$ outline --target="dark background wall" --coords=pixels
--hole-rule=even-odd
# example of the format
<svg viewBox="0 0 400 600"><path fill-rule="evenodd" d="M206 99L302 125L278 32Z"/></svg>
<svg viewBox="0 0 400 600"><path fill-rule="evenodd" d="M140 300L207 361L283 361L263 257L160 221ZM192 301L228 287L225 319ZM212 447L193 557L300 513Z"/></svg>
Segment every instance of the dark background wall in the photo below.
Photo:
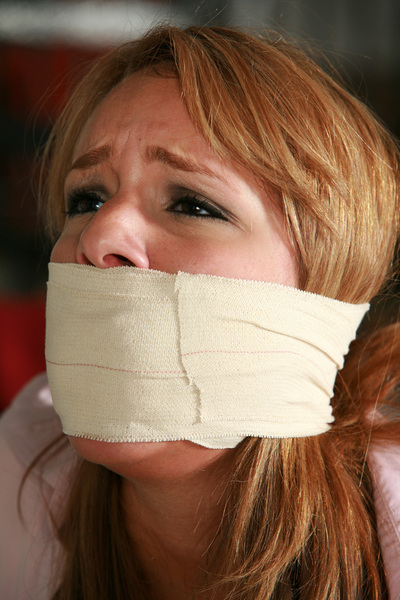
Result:
<svg viewBox="0 0 400 600"><path fill-rule="evenodd" d="M100 50L109 44L137 36L148 27L165 20L181 24L207 24L277 29L300 38L313 40L345 74L353 90L370 105L396 135L400 135L400 0L237 0L188 2L176 0L166 3L152 1L132 2L74 0L52 1L0 1L0 406L6 404L24 381L43 368L44 298L49 248L45 241L36 213L34 164L36 155L74 80Z"/></svg>

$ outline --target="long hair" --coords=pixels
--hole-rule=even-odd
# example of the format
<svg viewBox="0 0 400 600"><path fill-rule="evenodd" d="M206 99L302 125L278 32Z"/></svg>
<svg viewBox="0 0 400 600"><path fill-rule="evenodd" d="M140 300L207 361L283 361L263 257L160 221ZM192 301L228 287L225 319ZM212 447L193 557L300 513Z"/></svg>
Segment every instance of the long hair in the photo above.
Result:
<svg viewBox="0 0 400 600"><path fill-rule="evenodd" d="M97 105L120 82L139 70L150 70L162 77L178 77L189 115L198 130L221 157L251 172L265 189L277 197L286 220L287 230L299 258L301 289L358 304L374 297L392 274L394 250L399 231L399 153L393 140L369 110L300 50L276 36L269 39L223 28L190 28L159 27L139 39L116 48L100 59L77 87L53 131L44 156L42 178L49 228L55 236L63 228L63 184L81 130ZM386 595L373 507L371 482L365 458L374 428L370 413L377 405L395 410L395 390L399 382L400 349L398 324L354 344L337 382L332 404L336 421L329 432L312 438L280 440L247 438L236 449L223 518L211 552L206 582L209 598L258 600L299 599L379 599ZM125 533L118 493L119 477L98 466L83 462L77 475L63 524L58 533L64 548L63 576L56 600L149 598L145 580L139 566L118 559L134 552ZM380 420L380 437L398 436L398 425Z"/></svg>

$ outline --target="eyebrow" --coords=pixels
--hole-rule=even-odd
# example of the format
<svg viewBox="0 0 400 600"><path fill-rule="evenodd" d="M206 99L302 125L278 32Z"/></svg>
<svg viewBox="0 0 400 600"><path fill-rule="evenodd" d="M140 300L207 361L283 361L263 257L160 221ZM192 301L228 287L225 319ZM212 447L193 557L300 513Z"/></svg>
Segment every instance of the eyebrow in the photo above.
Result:
<svg viewBox="0 0 400 600"><path fill-rule="evenodd" d="M206 175L215 178L222 179L219 175L204 165L200 165L188 158L184 158L166 149L159 146L148 146L145 153L145 157L148 162L160 162L176 169L188 172L193 172ZM89 151L76 159L69 170L84 170L98 165L108 160L112 157L113 151L111 144L105 144Z"/></svg>
<svg viewBox="0 0 400 600"><path fill-rule="evenodd" d="M145 155L147 161L150 162L157 161L172 167L176 169L188 172L193 172L220 179L219 175L204 165L200 165L188 158L184 158L168 150L159 146L148 146Z"/></svg>
<svg viewBox="0 0 400 600"><path fill-rule="evenodd" d="M77 158L71 166L70 171L75 169L80 170L84 170L91 167L96 166L104 162L109 159L112 155L112 147L110 144L106 144L91 150Z"/></svg>

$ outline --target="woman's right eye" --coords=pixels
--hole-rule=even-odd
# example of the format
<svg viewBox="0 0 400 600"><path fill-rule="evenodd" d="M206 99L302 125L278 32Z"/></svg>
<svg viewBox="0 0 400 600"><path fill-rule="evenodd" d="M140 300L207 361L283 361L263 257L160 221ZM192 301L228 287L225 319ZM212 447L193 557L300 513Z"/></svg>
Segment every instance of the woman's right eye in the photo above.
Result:
<svg viewBox="0 0 400 600"><path fill-rule="evenodd" d="M70 192L67 197L67 209L65 215L72 216L89 213L98 211L104 202L103 197L95 190L78 189Z"/></svg>

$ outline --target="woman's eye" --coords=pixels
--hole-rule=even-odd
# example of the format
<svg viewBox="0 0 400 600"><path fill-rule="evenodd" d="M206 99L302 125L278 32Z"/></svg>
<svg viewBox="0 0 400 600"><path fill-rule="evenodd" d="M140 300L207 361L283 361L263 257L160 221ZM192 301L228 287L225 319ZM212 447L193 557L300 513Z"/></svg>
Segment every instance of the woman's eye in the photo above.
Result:
<svg viewBox="0 0 400 600"><path fill-rule="evenodd" d="M228 219L224 212L208 202L195 196L186 195L178 198L171 203L167 210L174 213L179 213L185 216L192 217L210 218L223 220L224 221L228 221Z"/></svg>
<svg viewBox="0 0 400 600"><path fill-rule="evenodd" d="M98 211L104 202L104 200L96 190L83 190L75 190L69 193L67 197L67 208L66 213L68 216L72 216Z"/></svg>

